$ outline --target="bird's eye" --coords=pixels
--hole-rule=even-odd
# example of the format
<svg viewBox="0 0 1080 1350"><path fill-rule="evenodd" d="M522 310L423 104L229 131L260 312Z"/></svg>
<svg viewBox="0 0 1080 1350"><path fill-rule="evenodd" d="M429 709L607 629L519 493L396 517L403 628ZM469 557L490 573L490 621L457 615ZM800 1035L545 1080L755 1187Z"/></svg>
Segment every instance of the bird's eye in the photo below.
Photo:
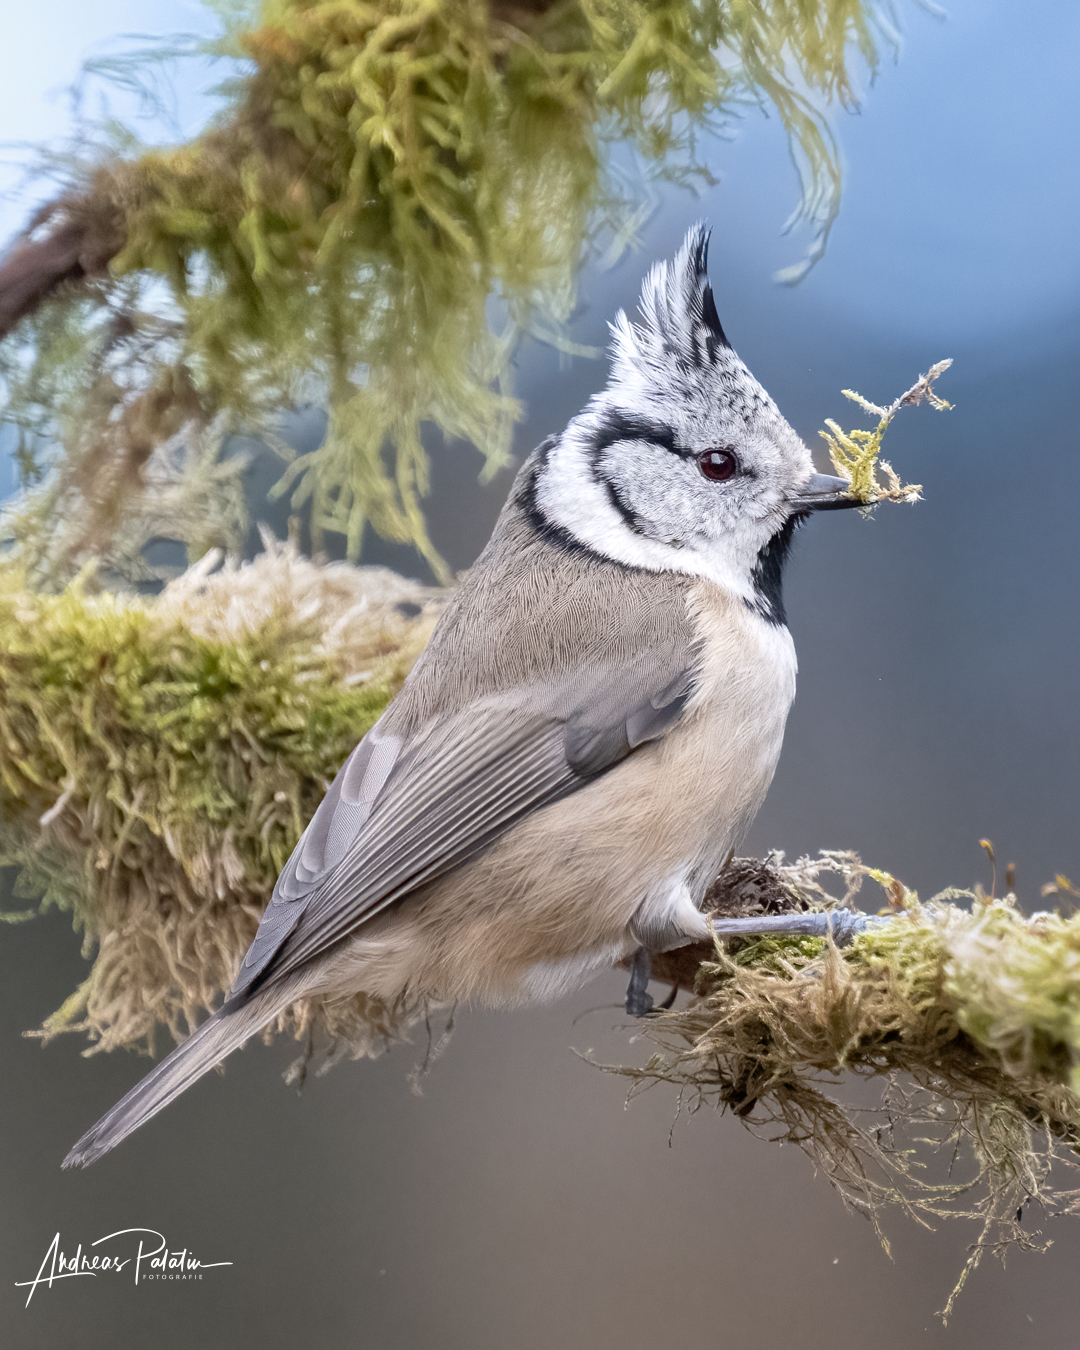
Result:
<svg viewBox="0 0 1080 1350"><path fill-rule="evenodd" d="M698 463L700 470L705 477L713 481L725 481L731 478L736 472L738 468L738 460L736 455L731 449L712 449L701 454L698 459Z"/></svg>

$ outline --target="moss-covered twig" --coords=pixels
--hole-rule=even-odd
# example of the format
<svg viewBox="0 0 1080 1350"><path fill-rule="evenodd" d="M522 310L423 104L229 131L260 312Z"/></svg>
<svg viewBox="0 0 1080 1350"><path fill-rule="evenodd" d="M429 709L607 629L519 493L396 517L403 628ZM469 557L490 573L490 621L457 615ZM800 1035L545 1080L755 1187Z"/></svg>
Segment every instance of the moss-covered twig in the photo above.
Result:
<svg viewBox="0 0 1080 1350"><path fill-rule="evenodd" d="M934 393L934 381L953 364L950 358L937 363L889 406L884 408L872 403L853 390L843 389L842 393L880 421L871 432L860 428L845 433L833 419L825 419L829 430L818 433L828 442L832 462L837 472L849 481L849 491L867 506L884 501L914 501L922 491L921 485L903 485L889 463L879 460L884 434L895 415L905 405L917 405L925 398L936 410L947 410L953 406ZM878 467L886 475L884 487L877 479Z"/></svg>
<svg viewBox="0 0 1080 1350"><path fill-rule="evenodd" d="M678 180L708 173L695 157L695 137L752 103L775 107L803 172L803 211L824 241L838 206L841 169L827 114L829 103L854 106L852 61L876 68L879 47L895 45L890 0L552 0L264 0L229 10L225 32L195 52L241 63L221 113L187 145L149 149L133 141L77 150L64 165L65 190L43 207L0 270L0 374L29 489L76 464L88 504L71 543L107 547L123 495L92 490L94 468L116 487L137 489L150 447L222 422L233 428L264 427L274 409L318 400L331 413L323 445L291 462L279 486L309 516L314 549L328 531L340 533L356 558L367 526L418 549L443 581L449 574L430 542L420 506L429 481L422 423L478 446L488 474L507 463L516 405L509 383L514 340L526 329L557 336L574 306L577 269L600 230L623 240L638 203L625 178L608 171L608 146L627 143L650 172ZM63 585L85 558L73 547L43 551L56 562L49 582ZM127 86L138 81L138 62L119 62ZM138 367L119 368L132 345L143 348ZM66 530L66 521L37 512L36 524Z"/></svg>

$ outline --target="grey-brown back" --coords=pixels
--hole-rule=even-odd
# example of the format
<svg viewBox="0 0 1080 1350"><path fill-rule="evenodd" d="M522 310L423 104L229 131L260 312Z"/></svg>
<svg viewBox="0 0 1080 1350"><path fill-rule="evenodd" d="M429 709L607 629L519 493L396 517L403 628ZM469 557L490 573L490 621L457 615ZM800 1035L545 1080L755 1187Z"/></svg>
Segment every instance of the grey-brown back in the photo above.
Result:
<svg viewBox="0 0 1080 1350"><path fill-rule="evenodd" d="M619 671L635 672L635 684L662 688L675 672L693 666L695 638L686 599L695 579L676 573L648 572L605 559L549 527L530 508L536 455L524 465L489 542L441 618L431 640L384 721L387 730L406 735L433 718L449 716L483 697L520 688L570 685L576 694L583 683L619 682ZM654 681L646 673L651 666L657 673Z"/></svg>

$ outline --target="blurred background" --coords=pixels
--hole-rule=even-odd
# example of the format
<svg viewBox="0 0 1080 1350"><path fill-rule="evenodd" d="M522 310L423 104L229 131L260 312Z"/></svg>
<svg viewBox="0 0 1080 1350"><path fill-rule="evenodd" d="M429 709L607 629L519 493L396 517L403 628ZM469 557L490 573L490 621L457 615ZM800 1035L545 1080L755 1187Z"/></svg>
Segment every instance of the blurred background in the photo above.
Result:
<svg viewBox="0 0 1080 1350"><path fill-rule="evenodd" d="M40 1023L84 975L78 937L58 913L0 933L0 1058L3 1073L0 1258L0 1336L6 1346L183 1350L250 1347L633 1350L668 1343L794 1347L1073 1346L1078 1222L1030 1216L1055 1243L1047 1255L983 1261L945 1330L936 1319L977 1230L953 1223L932 1234L896 1213L887 1220L892 1259L796 1150L753 1140L731 1117L677 1118L674 1093L659 1088L623 1108L624 1084L576 1058L575 1049L612 1064L646 1054L618 1015L625 977L611 972L557 1007L511 1015L460 1014L454 1039L415 1097L406 1077L424 1047L398 1049L377 1063L344 1064L297 1095L279 1082L292 1048L250 1046L88 1174L60 1174L65 1149L146 1067L131 1056L81 1058L75 1038L42 1048L19 1033ZM816 454L824 417L859 424L842 386L887 403L939 358L956 361L938 387L955 411L906 410L889 433L886 453L904 479L926 485L923 503L816 519L801 533L786 585L801 682L776 780L744 852L852 848L926 895L990 878L980 836L1016 867L1021 903L1039 909L1041 885L1060 872L1078 877L1080 433L1075 408L1080 319L1078 9L1064 1L954 0L944 20L904 5L902 56L839 124L846 167L843 207L825 258L797 288L777 287L771 275L799 258L806 240L779 234L797 193L780 126L755 112L705 156L719 183L698 196L665 187L635 249L613 269L586 273L572 338L599 345L616 309L633 304L643 274L700 217L714 226L710 271L729 338ZM35 140L64 131L69 111L58 90L102 43L127 30L173 32L205 21L194 5L44 0L7 15L0 64L0 136ZM32 1278L57 1230L65 1250L134 1224L154 1228L206 1260L234 1262L190 1286L82 1278L37 1291L29 1309L14 1282ZM482 489L469 446L433 444L432 540L455 569L469 565L485 541L511 480L507 472ZM518 455L563 424L604 380L604 365L526 342L517 355ZM414 553L370 540L362 559L425 577ZM197 123L204 110L197 84L181 91L180 122ZM0 215L4 238L20 227L27 205L10 199ZM295 425L296 440L319 435L312 416ZM251 494L266 492L256 462Z"/></svg>

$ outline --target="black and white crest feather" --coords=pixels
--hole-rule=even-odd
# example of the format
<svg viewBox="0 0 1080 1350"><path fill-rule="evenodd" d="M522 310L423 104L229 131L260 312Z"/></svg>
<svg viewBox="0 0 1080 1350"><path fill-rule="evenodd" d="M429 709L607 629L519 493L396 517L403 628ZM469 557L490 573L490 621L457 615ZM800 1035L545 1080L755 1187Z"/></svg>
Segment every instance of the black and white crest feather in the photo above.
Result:
<svg viewBox="0 0 1080 1350"><path fill-rule="evenodd" d="M693 227L676 258L653 266L643 285L637 322L632 322L621 310L613 324L613 381L628 376L639 378L670 372L673 367L688 373L720 366L734 368L740 365L722 328L707 271L709 232L702 224Z"/></svg>

